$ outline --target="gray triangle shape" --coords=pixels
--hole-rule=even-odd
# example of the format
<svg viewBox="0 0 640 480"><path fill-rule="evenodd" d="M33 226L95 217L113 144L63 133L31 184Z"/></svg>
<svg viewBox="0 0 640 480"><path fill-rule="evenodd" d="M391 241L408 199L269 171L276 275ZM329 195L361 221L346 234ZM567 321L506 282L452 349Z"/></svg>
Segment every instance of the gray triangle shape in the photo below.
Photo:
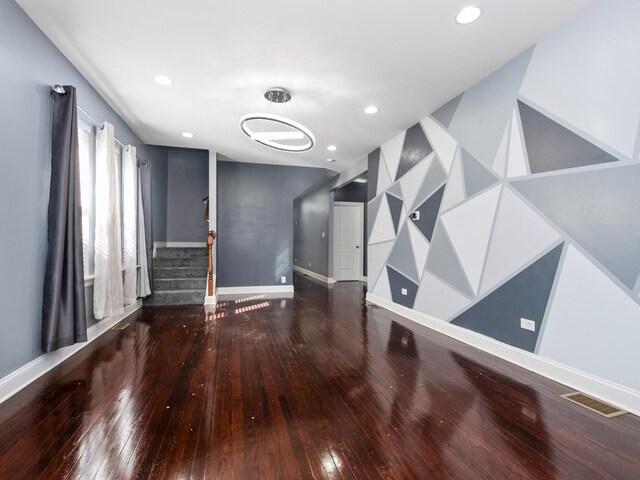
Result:
<svg viewBox="0 0 640 480"><path fill-rule="evenodd" d="M393 302L404 306L408 308L413 308L419 286L408 278L388 265L387 270ZM406 289L406 294L402 294L403 289Z"/></svg>
<svg viewBox="0 0 640 480"><path fill-rule="evenodd" d="M497 183L498 181L496 177L490 172L468 152L464 149L461 149L461 157L465 184L467 197L470 197L483 190Z"/></svg>
<svg viewBox="0 0 640 480"><path fill-rule="evenodd" d="M432 273L451 286L470 298L474 297L463 270L460 264L454 249L449 239L441 222L437 222L436 228L431 246L429 250L426 266L426 270Z"/></svg>
<svg viewBox="0 0 640 480"><path fill-rule="evenodd" d="M403 197L400 183L398 182L397 182L391 186L387 191L387 193L389 193L393 195L402 200L404 200Z"/></svg>
<svg viewBox="0 0 640 480"><path fill-rule="evenodd" d="M532 352L534 351L557 271L564 243L548 253L476 304L451 321L451 323L477 332L513 346ZM520 325L520 319L526 319L534 321L536 325L535 331L523 330Z"/></svg>
<svg viewBox="0 0 640 480"><path fill-rule="evenodd" d="M415 199L413 208L420 205L436 191L447 179L447 175L438 159L434 158L432 164L428 170L421 186Z"/></svg>
<svg viewBox="0 0 640 480"><path fill-rule="evenodd" d="M419 220L412 219L416 226L429 242L431 242L436 224L445 188L444 185L439 189L421 205L414 211L420 212L420 216Z"/></svg>
<svg viewBox="0 0 640 480"><path fill-rule="evenodd" d="M415 258L408 230L406 223L400 232L389 257L387 264L402 273L415 282L419 283L420 278L415 265Z"/></svg>
<svg viewBox="0 0 640 480"><path fill-rule="evenodd" d="M618 161L619 160L590 142L522 102L518 101L521 122L531 173L538 173Z"/></svg>
<svg viewBox="0 0 640 480"><path fill-rule="evenodd" d="M402 212L403 200L399 199L394 196L387 193L386 195L392 217L394 227L396 234L397 234Z"/></svg>
<svg viewBox="0 0 640 480"><path fill-rule="evenodd" d="M372 201L380 192L376 192L378 180L378 173L380 165L380 156L381 150L379 147L368 155L368 184L367 188L368 192L368 200Z"/></svg>
<svg viewBox="0 0 640 480"><path fill-rule="evenodd" d="M380 195L367 204L367 240L369 240L381 205L384 198L384 196Z"/></svg>
<svg viewBox="0 0 640 480"><path fill-rule="evenodd" d="M397 172L394 180L398 180L429 155L433 152L433 148L425 134L421 124L417 123L406 131L403 147Z"/></svg>
<svg viewBox="0 0 640 480"><path fill-rule="evenodd" d="M456 97L434 112L432 116L446 128L448 128L455 114L464 94L461 94Z"/></svg>
<svg viewBox="0 0 640 480"><path fill-rule="evenodd" d="M637 209L640 204L640 164L622 167L610 168L525 179L511 182L512 186L526 198L549 219L557 225L624 284L632 290L640 273L640 216Z"/></svg>

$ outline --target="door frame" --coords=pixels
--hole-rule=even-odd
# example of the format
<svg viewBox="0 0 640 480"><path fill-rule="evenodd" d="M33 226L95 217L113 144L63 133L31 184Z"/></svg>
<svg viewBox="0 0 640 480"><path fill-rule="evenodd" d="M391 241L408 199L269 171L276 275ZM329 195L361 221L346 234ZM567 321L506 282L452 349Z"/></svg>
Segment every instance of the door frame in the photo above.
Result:
<svg viewBox="0 0 640 480"><path fill-rule="evenodd" d="M333 259L334 271L334 277L336 282L341 281L363 281L364 259L364 202L350 202L334 201L333 204L334 209L332 231L333 229L333 250L331 253ZM344 280L338 277L338 260L337 255L338 251L337 242L339 231L338 232L337 216L335 212L336 207L346 207L357 208L358 212L359 223L358 227L359 233L359 248L358 261L359 267L357 280Z"/></svg>

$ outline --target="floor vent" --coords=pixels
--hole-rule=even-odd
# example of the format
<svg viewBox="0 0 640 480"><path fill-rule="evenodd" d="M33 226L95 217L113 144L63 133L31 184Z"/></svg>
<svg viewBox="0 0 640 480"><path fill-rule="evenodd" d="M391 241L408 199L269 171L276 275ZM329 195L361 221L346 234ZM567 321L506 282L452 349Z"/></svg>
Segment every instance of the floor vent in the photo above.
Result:
<svg viewBox="0 0 640 480"><path fill-rule="evenodd" d="M607 418L613 418L628 413L628 412L580 392L574 392L566 394L560 396L585 408L597 413Z"/></svg>
<svg viewBox="0 0 640 480"><path fill-rule="evenodd" d="M127 328L130 324L129 323L121 322L112 327L111 330L123 330Z"/></svg>

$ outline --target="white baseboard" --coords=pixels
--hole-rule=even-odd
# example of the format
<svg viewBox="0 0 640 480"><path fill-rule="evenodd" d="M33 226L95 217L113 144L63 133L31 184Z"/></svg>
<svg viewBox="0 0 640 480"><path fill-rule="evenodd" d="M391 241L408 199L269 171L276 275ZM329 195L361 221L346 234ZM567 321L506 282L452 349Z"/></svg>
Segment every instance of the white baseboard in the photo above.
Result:
<svg viewBox="0 0 640 480"><path fill-rule="evenodd" d="M335 279L331 277L327 277L312 271L304 269L304 268L294 265L293 270L298 272L304 274L321 281L325 283L330 284L336 283Z"/></svg>
<svg viewBox="0 0 640 480"><path fill-rule="evenodd" d="M217 290L218 297L222 295L238 295L270 293L293 293L294 289L293 285L274 285L270 286L253 286L231 287L219 287Z"/></svg>
<svg viewBox="0 0 640 480"><path fill-rule="evenodd" d="M366 283L368 283L368 277L366 276L362 276L360 281Z"/></svg>
<svg viewBox="0 0 640 480"><path fill-rule="evenodd" d="M135 304L125 307L124 315L114 318L107 318L87 329L87 342L75 344L49 353L43 354L0 380L0 404L23 389L43 375L85 347L93 341L109 330L116 324L137 311L142 307L142 301L138 300Z"/></svg>
<svg viewBox="0 0 640 480"><path fill-rule="evenodd" d="M617 384L523 350L511 346L491 338L421 313L369 293L366 297L367 301L376 304L412 321L479 349L578 391L588 394L632 413L640 416L640 392Z"/></svg>

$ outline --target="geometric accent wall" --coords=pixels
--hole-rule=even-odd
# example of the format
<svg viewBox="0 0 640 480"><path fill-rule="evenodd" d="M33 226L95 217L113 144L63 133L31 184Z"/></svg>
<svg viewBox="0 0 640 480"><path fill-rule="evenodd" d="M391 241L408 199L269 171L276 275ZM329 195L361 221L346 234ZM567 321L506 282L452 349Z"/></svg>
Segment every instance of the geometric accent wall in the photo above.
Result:
<svg viewBox="0 0 640 480"><path fill-rule="evenodd" d="M636 118L635 130L640 132L640 109L634 117L624 105L607 110L597 92L605 88L602 98L638 98L640 71L635 49L640 43L640 30L625 22L629 44L615 51L596 47L609 41L602 21L617 22L600 11L598 15L584 15L568 27L568 34L560 32L523 53L479 83L377 149L369 158L369 186L370 210L375 216L369 243L378 253L370 255L369 288L374 295L533 353L640 391L640 377L630 365L640 364L640 138L636 133L634 155L620 153L613 130L628 131L628 118ZM567 64L581 72L598 63L598 59L572 55L576 38L588 36L592 55L606 55L602 62L635 76L637 81L605 85L601 80L615 77L604 75L581 79L559 97L550 81L557 77L547 66L562 69L562 78L573 78ZM520 327L522 318L536 322L534 332ZM607 128L596 122L606 112Z"/></svg>

